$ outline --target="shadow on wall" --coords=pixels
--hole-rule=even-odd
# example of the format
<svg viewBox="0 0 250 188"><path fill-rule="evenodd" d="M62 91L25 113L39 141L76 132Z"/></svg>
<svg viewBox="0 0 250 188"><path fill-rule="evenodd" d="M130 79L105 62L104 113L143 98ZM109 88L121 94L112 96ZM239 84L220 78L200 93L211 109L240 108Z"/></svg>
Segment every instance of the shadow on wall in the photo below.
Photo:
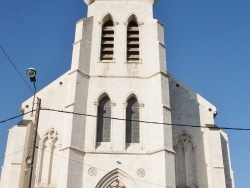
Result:
<svg viewBox="0 0 250 188"><path fill-rule="evenodd" d="M207 165L205 159L204 136L204 131L200 128L195 128L183 126L173 126L173 140L174 148L176 152L176 181L177 187L197 187L208 188L208 182ZM171 115L173 124L191 125L200 126L201 124L201 118L200 105L197 98L197 94L185 87L179 84L175 79L170 76L170 95Z"/></svg>
<svg viewBox="0 0 250 188"><path fill-rule="evenodd" d="M36 147L34 160L35 162L35 164L33 168L32 180L31 185L33 185L35 188L36 182L38 179L38 175L37 171L38 165L38 153L40 149L39 144L39 140L40 142L42 138L41 137L39 133L37 135Z"/></svg>
<svg viewBox="0 0 250 188"><path fill-rule="evenodd" d="M233 188L233 181L231 177L232 177L231 174L231 168L230 164L229 153L228 142L222 134L221 135L221 141L223 157L223 159L224 167L225 171L226 187L229 188Z"/></svg>

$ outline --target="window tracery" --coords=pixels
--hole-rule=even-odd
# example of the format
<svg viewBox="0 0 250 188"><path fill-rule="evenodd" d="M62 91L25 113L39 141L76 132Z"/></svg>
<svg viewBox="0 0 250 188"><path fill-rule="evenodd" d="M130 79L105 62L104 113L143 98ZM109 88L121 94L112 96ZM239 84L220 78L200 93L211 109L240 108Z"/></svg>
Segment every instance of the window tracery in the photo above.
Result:
<svg viewBox="0 0 250 188"><path fill-rule="evenodd" d="M38 162L39 160L38 169L38 176L37 183L39 187L44 186L53 188L57 186L58 178L59 157L59 150L61 146L58 132L53 128L52 128L45 134L39 145Z"/></svg>
<svg viewBox="0 0 250 188"><path fill-rule="evenodd" d="M191 135L186 131L182 131L177 138L175 149L176 151L176 164L177 184L177 188L183 188L188 187L193 188L197 187L196 174L196 163L195 148L193 139Z"/></svg>

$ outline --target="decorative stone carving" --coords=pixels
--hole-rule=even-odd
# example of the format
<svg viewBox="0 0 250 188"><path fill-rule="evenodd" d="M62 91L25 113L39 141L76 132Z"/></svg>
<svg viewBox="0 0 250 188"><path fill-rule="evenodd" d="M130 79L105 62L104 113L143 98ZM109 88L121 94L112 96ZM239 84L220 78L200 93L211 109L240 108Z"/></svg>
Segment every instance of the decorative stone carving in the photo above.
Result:
<svg viewBox="0 0 250 188"><path fill-rule="evenodd" d="M137 173L138 177L142 178L146 176L146 173L144 169L141 168L137 170Z"/></svg>
<svg viewBox="0 0 250 188"><path fill-rule="evenodd" d="M138 22L139 27L140 26L144 25L144 23L142 22Z"/></svg>
<svg viewBox="0 0 250 188"><path fill-rule="evenodd" d="M117 179L111 183L107 188L126 188L124 184L120 181Z"/></svg>
<svg viewBox="0 0 250 188"><path fill-rule="evenodd" d="M176 156L176 164L178 167L176 172L177 182L177 187L184 186L188 187L187 186L189 183L189 187L196 187L197 182L196 169L196 147L194 144L192 136L185 130L183 130L179 135L176 142L175 146Z"/></svg>
<svg viewBox="0 0 250 188"><path fill-rule="evenodd" d="M98 22L101 27L103 25L103 21L100 21Z"/></svg>
<svg viewBox="0 0 250 188"><path fill-rule="evenodd" d="M97 169L93 167L88 170L88 174L93 177L97 175Z"/></svg>
<svg viewBox="0 0 250 188"><path fill-rule="evenodd" d="M57 183L57 180L59 172L58 170L59 164L59 160L61 144L61 140L57 131L53 128L50 128L46 133L41 140L39 144L38 157L39 163L38 161L37 175L38 179L37 184L40 185L46 185L50 183L56 187Z"/></svg>
<svg viewBox="0 0 250 188"><path fill-rule="evenodd" d="M145 104L143 103L139 103L139 107L142 108L140 107L145 107Z"/></svg>

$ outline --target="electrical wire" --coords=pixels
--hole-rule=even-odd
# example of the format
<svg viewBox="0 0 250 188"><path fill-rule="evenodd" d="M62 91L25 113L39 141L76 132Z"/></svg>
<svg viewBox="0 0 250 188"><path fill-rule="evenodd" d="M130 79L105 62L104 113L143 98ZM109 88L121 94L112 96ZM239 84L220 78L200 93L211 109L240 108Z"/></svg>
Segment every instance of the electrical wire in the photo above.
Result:
<svg viewBox="0 0 250 188"><path fill-rule="evenodd" d="M110 119L124 121L138 122L142 123L153 124L163 125L172 126L176 126L187 127L198 128L215 129L227 130L244 131L250 131L250 129L248 128L243 128L225 127L212 127L212 128L205 126L190 125L186 124L182 124L166 123L156 122L152 121L134 120L129 120L121 118L107 117L100 117L106 119ZM50 111L54 112L70 114L77 115L85 116L89 117L93 117L97 118L101 116L99 116L93 115L81 113L72 112L60 110L51 109L47 108L41 108L41 110L46 111ZM4 120L0 121L0 124L6 122L20 117L30 113L35 110L32 110L23 114L12 117Z"/></svg>
<svg viewBox="0 0 250 188"><path fill-rule="evenodd" d="M107 117L102 117L94 115L93 115L82 113L71 112L62 110L58 110L46 108L41 108L41 110L56 112L63 113L71 114L75 115L79 115L83 116L92 117L98 118L98 117L106 119L118 120L123 121L128 121L144 123L151 124L165 125L170 126L177 126L186 127L199 128L214 129L229 130L246 131L250 131L250 129L246 128L242 128L224 127L212 127L212 128L205 126L192 125L184 124L166 123L157 122L151 121L133 120L129 120L121 118Z"/></svg>
<svg viewBox="0 0 250 188"><path fill-rule="evenodd" d="M177 124L164 123L156 122L144 121L134 120L128 120L130 121L142 122L144 123L155 124L159 124L173 126L182 126L198 128L208 128L210 127L200 126L191 125ZM71 112L67 111L51 109L47 108L41 108L40 110L56 112L60 113L64 113L78 115L86 116L90 117L94 117L96 118L101 116L92 115L88 114ZM110 171L99 168L92 165L89 165L79 161L71 159L67 157L62 156L55 153L53 153L47 150L43 150L52 154L68 160L82 165L90 167L94 167L97 169L108 173ZM238 128L223 127L219 127L215 129L222 129L237 130L246 131L250 131L250 129ZM132 179L138 181L161 187L167 187L162 185L161 185L150 182L144 181L139 179L131 178ZM0 122L1 123L17 118L32 112L32 110L21 115L15 116L11 118L1 121ZM6 155L2 157L0 157L0 159L3 158L10 156L28 149L28 148L21 150L13 153L11 154ZM105 118L117 120L128 121L127 119L118 118L106 117L102 117L100 118ZM36 149L42 150L42 148L40 148L37 146L36 145Z"/></svg>
<svg viewBox="0 0 250 188"><path fill-rule="evenodd" d="M28 87L30 91L34 94L34 92L24 78L21 74L19 70L17 68L13 62L10 58L6 51L5 51L1 45L0 43L0 47L3 52L11 64L17 72L21 78L25 83Z"/></svg>
<svg viewBox="0 0 250 188"><path fill-rule="evenodd" d="M62 156L58 154L52 152L38 147L37 145L35 148L41 151L43 150L44 151L53 155L55 155L61 158L66 159L73 162L89 167L93 167L101 171L108 172L106 173L110 172L110 171L99 168L92 165L89 165L79 161L71 159L67 157ZM23 149L7 155L0 157L0 159L12 156L16 154L24 151L32 147L28 147L24 149ZM147 183L153 185L159 186L162 187L167 187L162 185L161 185L146 181L144 181L139 179L131 178L130 176L130 180L131 179L142 182Z"/></svg>
<svg viewBox="0 0 250 188"><path fill-rule="evenodd" d="M145 123L156 124L166 125L175 126L181 126L197 128L206 128L211 129L208 127L204 126L200 126L184 124L178 124L166 123L154 122L135 120L128 120L120 118L104 117L101 118L106 118L110 119L126 121L132 121ZM22 79L28 87L33 94L35 93L28 84L23 77L20 72L10 58L6 52L0 44L0 47L3 52L9 61ZM76 115L80 115L92 117L99 117L94 115L84 114L79 113L64 111L60 110L48 109L44 108L40 110L42 110L55 111L53 112L67 113ZM229 130L246 131L250 131L250 129L246 128L242 128L224 127L213 127L213 129ZM0 123L4 123L5 122L22 116L26 114L24 114L22 115L17 116L1 121L0 122Z"/></svg>
<svg viewBox="0 0 250 188"><path fill-rule="evenodd" d="M16 116L14 116L10 118L0 121L0 124L14 119L21 117L32 112L33 111L30 111Z"/></svg>
<svg viewBox="0 0 250 188"><path fill-rule="evenodd" d="M103 171L107 173L111 172L109 170L105 170L101 168L96 167L92 165L89 165L85 163L75 160L71 159L67 157L62 156L55 153L53 153L50 151L40 148L39 148L36 146L37 149L41 151L42 150L49 153L53 155L55 155L59 157L63 158L76 163L89 167L93 167L101 171ZM144 180L129 177L130 179L142 182L153 185L161 187L167 187L165 186L154 183L146 181L142 181Z"/></svg>
<svg viewBox="0 0 250 188"><path fill-rule="evenodd" d="M2 158L6 159L5 158L13 155L21 152L26 150L30 148L31 147L27 147L27 148L20 150L10 154L0 157L0 159L4 159Z"/></svg>

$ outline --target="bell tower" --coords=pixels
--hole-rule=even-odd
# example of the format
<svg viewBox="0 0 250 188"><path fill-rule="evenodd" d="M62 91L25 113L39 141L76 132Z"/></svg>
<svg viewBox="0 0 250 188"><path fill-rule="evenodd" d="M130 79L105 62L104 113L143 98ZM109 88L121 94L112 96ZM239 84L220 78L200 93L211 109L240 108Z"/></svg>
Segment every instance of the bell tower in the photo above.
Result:
<svg viewBox="0 0 250 188"><path fill-rule="evenodd" d="M172 139L172 127L161 124L148 123L155 122L171 123L171 114L169 98L169 83L166 71L166 61L163 26L159 21L153 18L153 5L157 2L153 0L83 0L88 6L88 17L81 20L77 23L73 52L71 72L78 75L71 77L76 80L70 88L76 88L77 93L69 99L76 109L81 109L83 113L95 115L95 117L86 117L82 123L76 119L72 129L76 130L80 127L84 127L84 135L80 144L73 138L69 142L84 151L84 163L94 167L84 166L83 173L83 187L103 187L114 184L117 178L126 187L153 187L157 185L175 188L175 166ZM112 179L104 179L113 173L118 174ZM95 171L98 175L88 178Z"/></svg>

